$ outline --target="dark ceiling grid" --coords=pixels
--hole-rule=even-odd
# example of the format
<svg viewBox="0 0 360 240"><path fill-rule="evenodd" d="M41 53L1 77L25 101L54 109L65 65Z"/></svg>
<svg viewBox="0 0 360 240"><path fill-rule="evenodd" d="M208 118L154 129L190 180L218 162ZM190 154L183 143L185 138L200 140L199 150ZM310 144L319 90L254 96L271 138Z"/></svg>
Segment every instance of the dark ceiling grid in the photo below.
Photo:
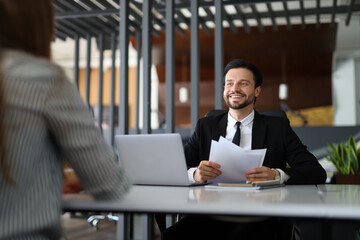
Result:
<svg viewBox="0 0 360 240"><path fill-rule="evenodd" d="M274 32L275 31L279 30L278 29L278 27L276 21L275 15L272 9L271 3L266 3L267 8L270 15L271 20Z"/></svg>
<svg viewBox="0 0 360 240"><path fill-rule="evenodd" d="M316 28L320 28L320 0L316 0Z"/></svg>
<svg viewBox="0 0 360 240"><path fill-rule="evenodd" d="M178 21L179 20L175 18L174 20L174 24L175 28L179 34L180 33L182 36L185 35L185 32L183 28L179 25L181 23ZM154 6L157 11L158 14L162 16L163 19L165 19L165 8L161 7L155 3L154 2ZM138 2L137 4L140 6L141 6ZM162 29L165 30L165 29L166 28Z"/></svg>
<svg viewBox="0 0 360 240"><path fill-rule="evenodd" d="M252 12L257 22L258 27L260 32L264 32L264 28L260 17L259 13L256 8L256 5L254 4L250 4L250 6L252 10Z"/></svg>
<svg viewBox="0 0 360 240"><path fill-rule="evenodd" d="M103 21L103 23L108 25L110 30L110 34L107 35L110 36L111 32L116 31L116 32L119 31L119 22L112 16L113 14L105 16L99 16L98 18ZM101 8L92 2L91 1L87 1L88 4L84 3L84 1L82 1L84 5L85 5L93 10L99 10L103 11L105 10ZM102 5L106 8L107 8L105 5L101 4Z"/></svg>
<svg viewBox="0 0 360 240"><path fill-rule="evenodd" d="M99 18L104 21L105 18L107 22L111 27L111 32L115 31L118 32L119 30L119 21L113 17L114 14L110 14L110 15L105 16L101 16L104 18ZM105 10L101 8L92 2L90 1L88 1L89 5L87 6L91 8L91 9L100 10L104 11ZM100 3L100 1L96 1L99 3L104 7L106 8L104 9L111 8L113 7L109 4L105 4L104 0ZM138 30L140 29L140 25L133 22L134 23L130 25L135 29ZM135 36L133 31L130 30L131 35L134 36ZM109 34L107 37L108 37L111 35ZM120 17L119 18L120 20Z"/></svg>
<svg viewBox="0 0 360 240"><path fill-rule="evenodd" d="M206 21L201 17L199 17L199 21L200 25L204 31L207 35L210 35L211 31L209 27L206 25Z"/></svg>
<svg viewBox="0 0 360 240"><path fill-rule="evenodd" d="M57 24L56 27L56 29L64 33L66 37L65 31L66 33L67 31L67 35L70 35L71 38L75 38L75 36L80 35L81 37L85 37L85 35L81 28L77 29L84 34L79 34L77 31L73 30L68 27L65 26L65 24Z"/></svg>
<svg viewBox="0 0 360 240"><path fill-rule="evenodd" d="M131 20L129 24L136 24L136 31L141 31L142 18L135 10L130 7L129 8L129 13L134 19L132 22Z"/></svg>
<svg viewBox="0 0 360 240"><path fill-rule="evenodd" d="M336 15L341 14L345 15L345 24L349 25L353 12L360 12L360 4L353 0L346 4L339 5L338 0L333 0L331 5L323 7L320 0L315 0L316 7L304 8L304 0L294 0L298 1L300 5L298 9L288 9L288 6L293 0L280 0L279 2L283 4L283 9L273 9L273 1L267 0L229 0L223 2L223 21L227 22L232 32L236 33L239 27L234 22L240 20L246 33L250 33L251 29L248 21L252 19L256 19L256 25L262 33L264 30L263 19L270 18L273 31L278 30L278 18L284 18L286 22L288 30L292 29L291 17L300 17L302 28L306 28L306 18L309 16L315 16L316 20L315 25L320 28L322 14L329 14L331 17L330 22L334 27ZM69 0L54 0L54 4L56 12L56 36L63 40L68 37L73 38L77 36L84 38L89 34L96 37L102 32L105 37L114 31L119 32L120 11L118 0L112 0L112 2L106 0L81 0L77 1ZM165 18L165 0L154 1L154 5L152 11L153 18L152 35L159 36L161 31L165 32L165 27L166 23ZM135 36L135 32L141 31L142 27L142 3L138 1L132 0L129 3L129 11L131 18L129 21L129 30L130 36ZM175 1L174 10L176 17L174 20L174 26L176 31L183 35L186 31L179 25L184 24L190 29L190 17L184 15L183 9L190 9L190 1L186 0ZM199 24L202 30L208 34L212 32L209 23L214 23L214 15L209 7L214 7L214 1L199 1L199 9L202 8L207 15L199 16ZM242 4L250 5L252 12L242 12ZM266 5L266 11L258 11L257 6L258 2ZM224 7L230 5L232 5L236 11L232 12Z"/></svg>
<svg viewBox="0 0 360 240"><path fill-rule="evenodd" d="M86 19L74 18L71 18L67 19L57 19L57 25L61 25L63 24L68 26L69 27L74 29L74 30L85 34L84 38L86 38L86 34L97 35L101 32L101 29L99 29L95 27ZM56 7L54 8L59 9L60 14L73 11L63 9L55 4ZM69 35L68 33L69 37L71 37L70 33ZM80 30L81 28L81 32Z"/></svg>
<svg viewBox="0 0 360 240"><path fill-rule="evenodd" d="M98 33L97 31L97 35L101 32L103 32L110 35L112 31L107 25L103 24L103 20L97 17L88 17L90 18L85 18L80 20L89 25L93 27L88 29L99 29ZM87 10L80 5L76 2L75 1L59 0L54 0L55 3L60 3L65 6L70 10L68 11L72 11L77 12L75 11ZM80 10L79 8L80 6Z"/></svg>
<svg viewBox="0 0 360 240"><path fill-rule="evenodd" d="M72 30L77 32L80 37L86 38L86 34L90 33L94 35L99 33L101 31L94 31L94 27L86 22L82 20L76 18L68 19L62 19L56 18L57 24L55 25L64 25ZM70 10L66 10L64 6L62 6L54 1L55 5L54 3L55 8L58 13L57 15L61 14L62 13L70 12ZM71 38L71 34L67 34L70 36Z"/></svg>
<svg viewBox="0 0 360 240"><path fill-rule="evenodd" d="M140 16L142 23L142 16L139 15L138 12L142 12L142 4L139 3L135 1L130 1L129 8L130 6L130 12L133 8L134 11L133 12ZM162 19L160 19L154 14L152 14L152 22L158 25L163 31L165 28L165 24L164 24ZM160 34L159 30L156 29L152 23L152 34L158 37L160 36ZM163 19L163 16L162 17Z"/></svg>
<svg viewBox="0 0 360 240"><path fill-rule="evenodd" d="M286 21L287 25L287 29L290 31L292 28L291 22L288 12L289 14L288 6L286 1L283 1L283 5L285 16Z"/></svg>
<svg viewBox="0 0 360 240"><path fill-rule="evenodd" d="M97 2L103 6L106 8L104 9L110 9L114 8L113 5L111 5L108 1L104 0L96 0L96 2ZM120 20L119 19L119 16L116 14L112 14L108 17L110 17L116 21Z"/></svg>
<svg viewBox="0 0 360 240"><path fill-rule="evenodd" d="M331 16L331 26L334 27L335 25L335 17L337 2L337 0L333 0L333 4Z"/></svg>
<svg viewBox="0 0 360 240"><path fill-rule="evenodd" d="M352 13L352 10L355 0L351 0L350 4L348 6L348 10L346 19L345 24L347 27L349 24Z"/></svg>
<svg viewBox="0 0 360 240"><path fill-rule="evenodd" d="M301 9L292 9L294 10L289 10L285 11L285 10L276 11L276 16L279 17L286 17L286 13L290 17L295 17L300 16L301 12ZM315 16L316 14L316 8L308 8L303 10L304 16L311 16L311 15ZM341 14L339 13L344 14L348 12L349 6L345 5L346 6L337 6L336 11L336 13ZM319 11L320 14L328 14L330 15L332 11L332 7L322 7ZM270 18L270 16L268 12L257 12L259 18ZM253 13L244 13L245 17L248 19L254 19L255 17ZM360 10L360 4L352 7L352 12L356 11L359 12ZM235 16L235 14L234 13L233 18L234 19L240 19L240 16Z"/></svg>
<svg viewBox="0 0 360 240"><path fill-rule="evenodd" d="M214 18L215 20L214 15L212 12L209 7L203 7L204 11L206 12L207 16L208 17L210 21L214 22Z"/></svg>
<svg viewBox="0 0 360 240"><path fill-rule="evenodd" d="M182 12L180 11L182 10L175 10L175 13L177 17L178 20L179 18L179 22L185 23L184 24L188 27L186 28L190 28L190 19L186 18Z"/></svg>
<svg viewBox="0 0 360 240"><path fill-rule="evenodd" d="M105 10L103 10L96 5L97 4L92 4L94 8L97 8L104 12L109 9L114 10L113 12L109 12L105 17L108 21L112 22L112 25L116 28L111 30L114 31L114 29L117 33L119 30L119 18L120 20L119 13L119 9L114 9L114 6L109 3L108 1L100 0L95 0L104 7L105 7ZM130 16L131 14L133 18L134 16L134 20L129 22L130 27L130 35L134 37L136 31L141 31L141 17L135 17L135 11L133 11L130 7Z"/></svg>
<svg viewBox="0 0 360 240"><path fill-rule="evenodd" d="M300 6L300 12L302 27L302 29L305 29L306 27L304 13L304 5L303 0L299 0Z"/></svg>
<svg viewBox="0 0 360 240"><path fill-rule="evenodd" d="M231 30L234 34L237 34L238 32L238 28L234 25L233 20L233 19L228 13L225 8L225 6L223 6L223 19L227 21Z"/></svg>
<svg viewBox="0 0 360 240"><path fill-rule="evenodd" d="M58 29L56 27L55 29L55 34L57 38L59 38L64 41L66 40L67 34L66 34Z"/></svg>
<svg viewBox="0 0 360 240"><path fill-rule="evenodd" d="M240 6L238 5L234 5L236 12L236 13L239 17L242 22L244 28L246 33L250 33L251 30L247 21L247 19L243 12L242 11Z"/></svg>
<svg viewBox="0 0 360 240"><path fill-rule="evenodd" d="M181 9L177 9L179 10L175 10L175 13L178 17L180 21L181 22L185 23L188 28L190 29L190 17L188 18L186 18ZM202 28L205 32L205 33L209 35L212 32L206 24L206 20L202 17L199 16L199 23Z"/></svg>
<svg viewBox="0 0 360 240"><path fill-rule="evenodd" d="M214 22L214 15L210 9L209 7L203 7L203 9L207 15L206 18L209 20L207 21Z"/></svg>

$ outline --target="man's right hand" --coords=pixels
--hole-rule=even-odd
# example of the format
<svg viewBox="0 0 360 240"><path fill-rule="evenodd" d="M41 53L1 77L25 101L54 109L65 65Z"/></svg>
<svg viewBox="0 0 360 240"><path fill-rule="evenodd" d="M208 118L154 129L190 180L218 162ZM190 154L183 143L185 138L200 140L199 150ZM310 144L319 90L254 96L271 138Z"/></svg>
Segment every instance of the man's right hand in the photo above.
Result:
<svg viewBox="0 0 360 240"><path fill-rule="evenodd" d="M223 173L219 170L221 167L221 165L217 163L210 161L206 160L202 160L204 161L201 161L197 169L195 170L194 175L194 180L201 183L205 182L205 181L213 179L222 174Z"/></svg>

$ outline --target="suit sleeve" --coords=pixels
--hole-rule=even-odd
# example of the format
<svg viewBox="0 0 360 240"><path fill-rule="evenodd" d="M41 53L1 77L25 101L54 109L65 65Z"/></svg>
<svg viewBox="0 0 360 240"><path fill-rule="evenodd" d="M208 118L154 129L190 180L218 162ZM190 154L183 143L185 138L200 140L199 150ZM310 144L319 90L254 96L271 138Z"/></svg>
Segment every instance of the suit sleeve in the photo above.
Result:
<svg viewBox="0 0 360 240"><path fill-rule="evenodd" d="M283 171L291 177L287 182L287 184L321 184L325 183L326 179L326 172L323 168L319 163L315 156L308 151L306 146L302 144L302 143L296 134L292 129L288 120L287 119L284 127L285 145L285 155L287 163L290 165L290 168L282 168Z"/></svg>
<svg viewBox="0 0 360 240"><path fill-rule="evenodd" d="M200 148L201 144L200 137L200 120L198 120L194 133L191 136L187 143L185 144L184 149L187 166L189 168L193 167L197 167L200 163L201 162L200 155Z"/></svg>

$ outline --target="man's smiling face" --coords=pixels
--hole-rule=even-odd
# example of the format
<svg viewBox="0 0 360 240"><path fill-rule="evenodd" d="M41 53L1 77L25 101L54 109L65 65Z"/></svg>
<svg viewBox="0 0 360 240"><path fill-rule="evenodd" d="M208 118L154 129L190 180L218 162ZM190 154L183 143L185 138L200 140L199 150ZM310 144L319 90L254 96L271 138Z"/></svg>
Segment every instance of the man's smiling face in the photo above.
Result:
<svg viewBox="0 0 360 240"><path fill-rule="evenodd" d="M225 101L229 108L234 109L241 109L250 106L253 108L255 97L259 96L262 87L259 86L255 88L255 81L252 72L247 69L243 68L234 68L229 70L226 74L225 79L225 83L223 95Z"/></svg>

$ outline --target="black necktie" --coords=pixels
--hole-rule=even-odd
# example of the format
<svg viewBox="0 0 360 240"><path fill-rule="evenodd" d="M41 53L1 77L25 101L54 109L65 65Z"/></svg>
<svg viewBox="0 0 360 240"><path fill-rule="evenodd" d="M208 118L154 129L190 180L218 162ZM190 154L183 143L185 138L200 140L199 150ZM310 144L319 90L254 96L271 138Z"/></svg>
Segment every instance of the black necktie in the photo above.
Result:
<svg viewBox="0 0 360 240"><path fill-rule="evenodd" d="M241 137L240 130L240 126L241 122L236 122L236 126L237 126L236 132L235 134L232 142L237 145L240 146L240 141Z"/></svg>

